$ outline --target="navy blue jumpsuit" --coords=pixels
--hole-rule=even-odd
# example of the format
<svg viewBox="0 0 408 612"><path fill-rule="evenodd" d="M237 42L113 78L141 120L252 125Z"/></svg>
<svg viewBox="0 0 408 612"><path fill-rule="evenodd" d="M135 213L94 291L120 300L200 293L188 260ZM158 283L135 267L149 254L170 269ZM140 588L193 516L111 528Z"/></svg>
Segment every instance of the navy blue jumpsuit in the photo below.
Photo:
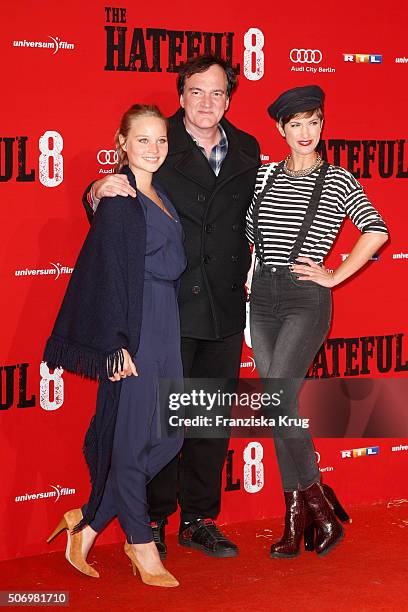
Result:
<svg viewBox="0 0 408 612"><path fill-rule="evenodd" d="M181 357L179 316L177 300L177 281L186 266L182 228L175 209L167 197L157 190L172 218L160 209L153 201L138 191L138 198L144 210L146 221L146 247L142 321L139 347L136 355L132 356L136 365L138 376L123 378L114 439L111 466L102 500L90 527L100 532L113 517L117 516L129 543L147 543L153 540L145 491L147 484L180 450L182 445L182 435L168 436L160 432L158 385L159 378L182 380L183 372Z"/></svg>

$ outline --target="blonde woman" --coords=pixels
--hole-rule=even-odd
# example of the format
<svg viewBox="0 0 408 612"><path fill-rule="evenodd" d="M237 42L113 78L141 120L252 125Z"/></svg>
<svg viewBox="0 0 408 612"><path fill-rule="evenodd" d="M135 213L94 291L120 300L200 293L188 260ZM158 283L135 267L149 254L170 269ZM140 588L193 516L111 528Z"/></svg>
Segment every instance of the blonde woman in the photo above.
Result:
<svg viewBox="0 0 408 612"><path fill-rule="evenodd" d="M154 586L173 587L179 583L163 566L155 545L147 511L146 484L181 450L182 438L162 431L158 395L158 378L182 378L179 320L176 291L178 279L186 267L182 231L176 211L163 190L153 179L153 173L161 166L167 155L167 121L156 106L134 105L123 116L117 136L117 149L120 161L117 170L126 175L137 197L123 196L101 200L79 257L51 336L46 347L44 358L51 367L60 366L77 373L99 379L97 408L85 441L85 453L91 473L92 489L88 502L83 508L67 511L48 540L65 528L68 536L66 559L80 571L95 578L100 575L85 561L89 550L98 534L115 515L126 536L125 553L131 560L134 572L139 571L142 581Z"/></svg>

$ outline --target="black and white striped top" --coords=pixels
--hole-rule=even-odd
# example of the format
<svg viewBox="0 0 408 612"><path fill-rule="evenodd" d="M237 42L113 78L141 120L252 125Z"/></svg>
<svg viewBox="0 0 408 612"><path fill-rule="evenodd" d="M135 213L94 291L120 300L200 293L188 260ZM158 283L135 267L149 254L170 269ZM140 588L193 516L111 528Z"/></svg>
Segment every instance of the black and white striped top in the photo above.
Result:
<svg viewBox="0 0 408 612"><path fill-rule="evenodd" d="M322 193L317 212L301 249L300 255L309 257L320 264L329 251L344 219L347 215L362 233L373 232L387 233L386 225L379 214L369 201L362 187L352 174L340 167L330 165L327 172ZM290 177L283 172L279 173L271 188L265 195L259 208L258 231L262 234L264 254L264 263L271 265L286 265L289 261L289 257L308 207L316 180L321 169L318 169L306 177ZM250 242L254 244L253 225L253 207L256 195L263 190L267 179L277 164L272 163L261 166L257 175L254 197L248 210L246 234Z"/></svg>

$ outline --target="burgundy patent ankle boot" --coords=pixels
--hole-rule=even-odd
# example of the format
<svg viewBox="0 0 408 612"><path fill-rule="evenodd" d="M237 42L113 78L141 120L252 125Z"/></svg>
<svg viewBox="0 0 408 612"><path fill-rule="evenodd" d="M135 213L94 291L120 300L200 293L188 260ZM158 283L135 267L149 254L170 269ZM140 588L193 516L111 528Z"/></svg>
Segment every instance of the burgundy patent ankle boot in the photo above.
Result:
<svg viewBox="0 0 408 612"><path fill-rule="evenodd" d="M315 548L314 544L315 538L315 526L307 510L306 513L305 525L304 534L304 550L308 552L312 552Z"/></svg>
<svg viewBox="0 0 408 612"><path fill-rule="evenodd" d="M322 486L318 483L314 483L302 492L306 506L312 518L316 529L315 549L318 555L325 555L343 538L344 534L343 528L337 520L334 514L333 509L324 494Z"/></svg>
<svg viewBox="0 0 408 612"><path fill-rule="evenodd" d="M350 522L351 523L352 521L348 513L343 507L339 501L333 489L328 485L322 483L323 492L326 498L331 505L336 516L342 523Z"/></svg>
<svg viewBox="0 0 408 612"><path fill-rule="evenodd" d="M270 555L273 558L289 558L296 557L299 553L300 542L303 535L305 523L305 508L304 499L301 491L297 490L293 491L284 491L285 502L286 508L284 533L281 539L271 546Z"/></svg>

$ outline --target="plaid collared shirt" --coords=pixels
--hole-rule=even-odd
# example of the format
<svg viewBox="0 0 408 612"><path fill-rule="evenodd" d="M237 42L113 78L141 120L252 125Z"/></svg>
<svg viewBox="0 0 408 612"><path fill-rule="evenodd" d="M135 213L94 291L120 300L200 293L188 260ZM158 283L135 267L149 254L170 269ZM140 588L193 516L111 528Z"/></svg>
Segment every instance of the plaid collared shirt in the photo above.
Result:
<svg viewBox="0 0 408 612"><path fill-rule="evenodd" d="M209 164L217 177L221 169L222 164L227 154L228 150L228 142L226 134L221 124L218 124L218 128L220 133L220 139L218 143L213 147L209 156L208 157L204 147L200 145L200 144L192 134L186 130L188 132L192 139L208 160Z"/></svg>

